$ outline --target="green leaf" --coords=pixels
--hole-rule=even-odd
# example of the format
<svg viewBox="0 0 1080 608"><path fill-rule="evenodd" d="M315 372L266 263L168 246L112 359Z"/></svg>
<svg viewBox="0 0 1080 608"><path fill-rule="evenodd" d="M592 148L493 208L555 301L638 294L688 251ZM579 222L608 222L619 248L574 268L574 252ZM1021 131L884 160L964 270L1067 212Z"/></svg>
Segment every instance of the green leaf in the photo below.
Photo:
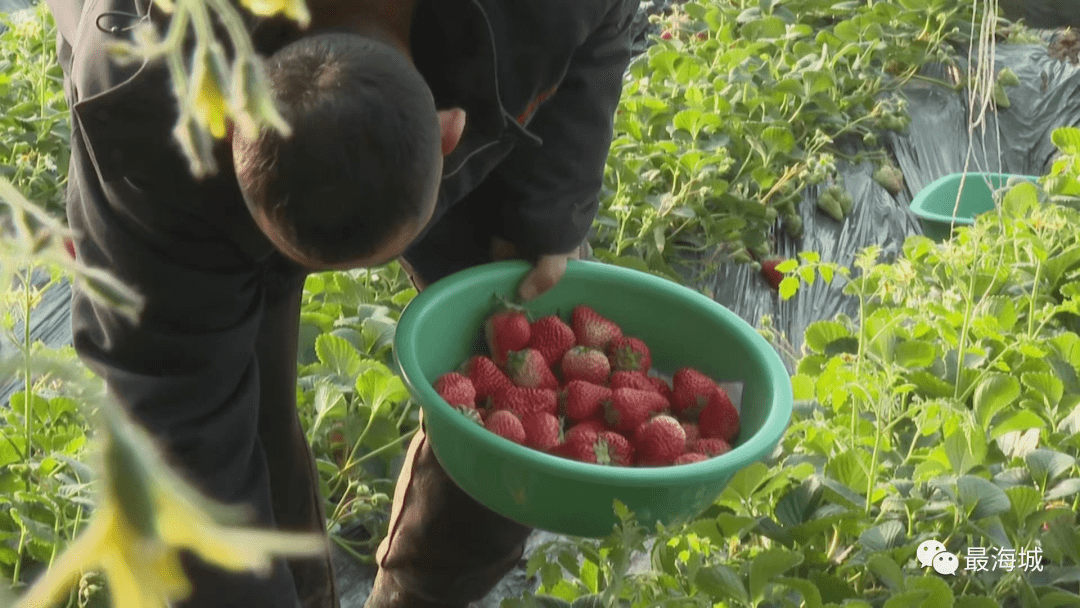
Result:
<svg viewBox="0 0 1080 608"><path fill-rule="evenodd" d="M897 344L895 351L895 357L896 363L908 369L923 368L931 366L938 355L938 350L935 345L927 341L915 340L907 340Z"/></svg>
<svg viewBox="0 0 1080 608"><path fill-rule="evenodd" d="M363 403L374 409L380 409L392 403L401 402L408 398L409 394L401 379L382 364L376 364L358 377L356 383L357 393Z"/></svg>
<svg viewBox="0 0 1080 608"><path fill-rule="evenodd" d="M1012 187L1008 190L1005 195L1002 202L1002 211L1007 217L1019 219L1027 216L1030 211L1039 205L1037 188L1035 184L1029 182L1025 182Z"/></svg>
<svg viewBox="0 0 1080 608"><path fill-rule="evenodd" d="M904 589L904 576L900 567L893 559L882 553L879 553L871 556L866 563L870 569L888 588L894 592L898 592Z"/></svg>
<svg viewBox="0 0 1080 608"><path fill-rule="evenodd" d="M595 593L583 596L582 596L572 601L569 608L607 608L607 606L602 595Z"/></svg>
<svg viewBox="0 0 1080 608"><path fill-rule="evenodd" d="M1000 608L1000 604L995 600L985 596L964 595L956 598L954 608Z"/></svg>
<svg viewBox="0 0 1080 608"><path fill-rule="evenodd" d="M1060 401L1064 392L1064 386L1061 380L1050 373L1036 372L1030 372L1021 375L1021 379L1024 385L1040 394L1049 407L1055 407Z"/></svg>
<svg viewBox="0 0 1080 608"><path fill-rule="evenodd" d="M676 114L673 120L673 125L677 128L682 129L688 132L692 135L696 137L699 129L698 124L702 114L701 110L695 109L688 109L680 111Z"/></svg>
<svg viewBox="0 0 1080 608"><path fill-rule="evenodd" d="M359 352L343 338L329 334L324 334L317 337L315 343L315 350L320 362L329 368L332 372L345 377L352 377L359 373L362 366L362 361Z"/></svg>
<svg viewBox="0 0 1080 608"><path fill-rule="evenodd" d="M900 521L889 520L862 533L859 538L861 548L870 552L877 552L886 551L902 545L905 541L905 531L904 526Z"/></svg>
<svg viewBox="0 0 1080 608"><path fill-rule="evenodd" d="M1044 594L1039 599L1039 608L1052 608L1069 607L1071 608L1080 607L1080 596L1066 591L1055 590Z"/></svg>
<svg viewBox="0 0 1080 608"><path fill-rule="evenodd" d="M814 399L815 391L815 384L813 379L809 375L798 373L791 377L794 399L797 401L810 401ZM0 451L0 466L2 466L2 451Z"/></svg>
<svg viewBox="0 0 1080 608"><path fill-rule="evenodd" d="M980 428L989 428L991 421L997 413L1019 398L1021 390L1020 384L1015 377L999 373L992 373L986 375L976 388L974 392L974 402L976 417Z"/></svg>
<svg viewBox="0 0 1080 608"><path fill-rule="evenodd" d="M775 509L775 515L779 523L787 527L794 527L808 521L821 503L821 486L812 479L808 479L790 491L780 500Z"/></svg>
<svg viewBox="0 0 1080 608"><path fill-rule="evenodd" d="M1041 508L1043 500L1042 494L1036 489L1027 485L1022 485L1009 488L1004 491L1009 499L1012 506L1012 512L1016 517L1018 522L1024 522L1028 516Z"/></svg>
<svg viewBox="0 0 1080 608"><path fill-rule="evenodd" d="M802 555L785 549L769 549L757 555L751 562L749 576L749 592L755 602L760 601L764 596L767 585L780 575L797 566L803 561Z"/></svg>
<svg viewBox="0 0 1080 608"><path fill-rule="evenodd" d="M838 322L829 320L813 322L806 328L805 333L804 340L807 346L813 351L819 354L824 354L828 345L840 339L853 337L851 333L845 326Z"/></svg>
<svg viewBox="0 0 1080 608"><path fill-rule="evenodd" d="M1075 155L1080 155L1080 128L1072 127L1061 127L1053 131L1052 136L1052 141L1060 150L1066 154Z"/></svg>
<svg viewBox="0 0 1080 608"><path fill-rule="evenodd" d="M1032 450L1025 458L1029 470L1032 476L1041 486L1045 487L1051 482L1074 466L1076 462L1074 458L1066 454L1043 448Z"/></svg>
<svg viewBox="0 0 1080 608"><path fill-rule="evenodd" d="M1029 411L1024 410L1011 415L1000 423L994 426L990 434L990 439L996 439L1004 435L1012 432L1023 431L1034 428L1041 428L1045 426L1045 422L1037 415Z"/></svg>
<svg viewBox="0 0 1080 608"><path fill-rule="evenodd" d="M775 584L784 585L800 594L803 600L803 606L806 608L823 608L821 593L812 581L802 579L789 577L780 577L775 580Z"/></svg>
<svg viewBox="0 0 1080 608"><path fill-rule="evenodd" d="M972 521L1008 512L1012 508L1008 498L1003 490L991 482L979 477L964 475L958 479L958 498Z"/></svg>
<svg viewBox="0 0 1080 608"><path fill-rule="evenodd" d="M791 276L785 276L780 283L778 289L781 300L786 301L793 297L797 293L800 283L798 278Z"/></svg>
<svg viewBox="0 0 1080 608"><path fill-rule="evenodd" d="M988 296L981 301L976 309L976 316L988 316L995 319L1001 331L1006 332L1012 331L1018 320L1018 316L1015 303L1011 298L1003 296Z"/></svg>
<svg viewBox="0 0 1080 608"><path fill-rule="evenodd" d="M750 602L750 596L741 578L731 569L723 565L716 565L699 570L694 581L699 590L705 593L712 599L718 601L734 600L745 604Z"/></svg>
<svg viewBox="0 0 1080 608"><path fill-rule="evenodd" d="M1047 492L1045 498L1049 501L1057 500L1073 496L1080 493L1080 478L1069 478L1061 481Z"/></svg>
<svg viewBox="0 0 1080 608"><path fill-rule="evenodd" d="M965 475L975 467L983 464L986 457L987 447L984 432L979 429L973 429L962 426L947 437L945 443L945 450L954 472L958 475Z"/></svg>
<svg viewBox="0 0 1080 608"><path fill-rule="evenodd" d="M771 151L778 151L783 154L788 154L794 149L796 141L789 127L783 126L775 125L765 128L762 134L762 139Z"/></svg>

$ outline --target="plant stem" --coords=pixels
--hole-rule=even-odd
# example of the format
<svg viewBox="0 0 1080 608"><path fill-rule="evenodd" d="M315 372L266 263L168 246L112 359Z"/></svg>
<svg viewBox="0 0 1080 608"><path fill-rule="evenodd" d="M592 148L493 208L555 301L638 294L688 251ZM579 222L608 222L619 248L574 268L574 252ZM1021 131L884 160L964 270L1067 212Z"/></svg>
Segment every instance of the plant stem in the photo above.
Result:
<svg viewBox="0 0 1080 608"><path fill-rule="evenodd" d="M355 467L374 457L382 454L391 448L401 444L410 439L419 431L419 426L396 439L374 450L355 460L350 459L342 469L340 469L339 474L347 471L351 468Z"/></svg>
<svg viewBox="0 0 1080 608"><path fill-rule="evenodd" d="M27 468L26 478L24 479L26 492L32 488L29 471L32 449L33 430L32 417L33 413L32 404L32 391L30 366L31 336L31 324L32 302L31 292L33 265L30 265L25 271L24 286L24 308L23 312L24 318L23 346L24 364L24 422L25 442L24 463Z"/></svg>

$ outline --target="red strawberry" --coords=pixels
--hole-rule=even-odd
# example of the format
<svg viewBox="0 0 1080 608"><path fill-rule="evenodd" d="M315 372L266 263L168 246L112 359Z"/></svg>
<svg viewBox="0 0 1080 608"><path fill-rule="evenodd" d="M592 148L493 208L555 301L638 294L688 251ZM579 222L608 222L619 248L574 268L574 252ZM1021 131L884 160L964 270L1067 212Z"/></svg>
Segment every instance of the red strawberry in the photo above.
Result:
<svg viewBox="0 0 1080 608"><path fill-rule="evenodd" d="M480 404L513 386L512 380L488 357L484 356L475 356L462 367L462 373L469 377L476 391L476 402Z"/></svg>
<svg viewBox="0 0 1080 608"><path fill-rule="evenodd" d="M521 420L525 433L525 445L541 451L550 451L559 445L561 426L559 420L554 415L547 413L532 413L523 416Z"/></svg>
<svg viewBox="0 0 1080 608"><path fill-rule="evenodd" d="M585 346L605 351L612 340L622 336L622 330L617 324L599 314L589 306L579 305L572 311L571 322L577 345Z"/></svg>
<svg viewBox="0 0 1080 608"><path fill-rule="evenodd" d="M653 392L658 392L657 388L649 379L646 373L639 371L617 371L612 373L609 383L612 389L623 388L631 388L639 390L645 390Z"/></svg>
<svg viewBox="0 0 1080 608"><path fill-rule="evenodd" d="M501 367L506 366L506 356L508 352L523 350L528 346L531 334L530 322L523 310L519 307L504 303L503 309L490 316L485 323L485 339L492 359Z"/></svg>
<svg viewBox="0 0 1080 608"><path fill-rule="evenodd" d="M73 260L76 259L76 253L74 244L72 239L69 238L64 240L65 249L69 255Z"/></svg>
<svg viewBox="0 0 1080 608"><path fill-rule="evenodd" d="M780 284L784 277L784 274L776 270L777 265L784 261L782 258L769 258L761 262L761 273L769 285L775 290L779 290Z"/></svg>
<svg viewBox="0 0 1080 608"><path fill-rule="evenodd" d="M649 350L644 342L638 338L623 336L611 341L607 350L607 354L611 361L612 371L636 371L647 372L651 367L651 356Z"/></svg>
<svg viewBox="0 0 1080 608"><path fill-rule="evenodd" d="M708 439L699 439L693 442L689 442L686 451L701 453L711 457L718 456L728 452L733 448L724 440L717 438L710 438Z"/></svg>
<svg viewBox="0 0 1080 608"><path fill-rule="evenodd" d="M509 410L516 414L520 417L532 413L543 413L556 414L558 403L557 393L552 389L526 388L511 386L510 388L494 396L492 402L493 410Z"/></svg>
<svg viewBox="0 0 1080 608"><path fill-rule="evenodd" d="M612 399L605 403L605 418L612 428L623 433L632 433L655 413L665 408L667 404L663 397L654 392L625 388L612 390Z"/></svg>
<svg viewBox="0 0 1080 608"><path fill-rule="evenodd" d="M654 385L655 389L667 399L669 403L673 402L673 395L672 390L667 381L659 377L649 376L648 380Z"/></svg>
<svg viewBox="0 0 1080 608"><path fill-rule="evenodd" d="M594 348L579 346L575 346L568 350L561 360L561 370L564 381L568 382L576 380L582 380L599 385L606 384L610 373L610 362L603 352Z"/></svg>
<svg viewBox="0 0 1080 608"><path fill-rule="evenodd" d="M710 378L694 368L684 367L675 372L673 379L672 404L674 411L679 418L690 421L695 421L710 399L715 391L719 390L719 386Z"/></svg>
<svg viewBox="0 0 1080 608"><path fill-rule="evenodd" d="M450 405L463 405L472 407L475 406L476 396L476 391L470 379L457 372L448 372L439 377L434 384L434 388L439 395Z"/></svg>
<svg viewBox="0 0 1080 608"><path fill-rule="evenodd" d="M549 367L557 365L568 350L576 344L576 338L572 329L561 319L553 314L534 321L531 327L530 348L540 351Z"/></svg>
<svg viewBox="0 0 1080 608"><path fill-rule="evenodd" d="M500 436L520 444L524 444L526 437L525 431L521 421L516 415L509 411L502 410L491 413L485 423L485 427L490 431Z"/></svg>
<svg viewBox="0 0 1080 608"><path fill-rule="evenodd" d="M699 453L687 452L676 458L673 464L677 465L694 463L708 460L709 457L704 454Z"/></svg>
<svg viewBox="0 0 1080 608"><path fill-rule="evenodd" d="M612 431L606 431L598 433L595 451L598 464L609 464L617 466L630 466L633 461L633 448L629 440L619 433Z"/></svg>
<svg viewBox="0 0 1080 608"><path fill-rule="evenodd" d="M686 442L685 432L679 422L673 417L666 415L659 415L642 424L634 433L633 442L637 461L646 466L664 466L673 464L676 458L683 454Z"/></svg>
<svg viewBox="0 0 1080 608"><path fill-rule="evenodd" d="M610 388L590 383L583 380L571 380L559 394L561 412L574 422L580 422L603 414L603 403L611 398L612 392Z"/></svg>
<svg viewBox="0 0 1080 608"><path fill-rule="evenodd" d="M739 433L739 414L728 397L724 390L717 388L709 402L701 412L699 419L699 426L702 438L720 438L730 444Z"/></svg>
<svg viewBox="0 0 1080 608"><path fill-rule="evenodd" d="M563 457L590 463L597 463L596 446L598 439L598 435L595 431L589 430L582 430L576 433L572 430L565 435L564 443L556 449L556 453Z"/></svg>
<svg viewBox="0 0 1080 608"><path fill-rule="evenodd" d="M520 351L513 351L507 354L507 374L515 385L524 388L540 388L556 390L560 384L549 367L544 357L538 350L527 348Z"/></svg>
<svg viewBox="0 0 1080 608"><path fill-rule="evenodd" d="M605 421L598 418L594 418L579 423L572 426L564 433L564 441L567 442L574 440L575 437L582 434L595 436L601 433L609 430Z"/></svg>
<svg viewBox="0 0 1080 608"><path fill-rule="evenodd" d="M686 435L687 441L687 452L694 451L689 446L700 438L700 431L698 426L696 423L688 422L683 422L682 426Z"/></svg>

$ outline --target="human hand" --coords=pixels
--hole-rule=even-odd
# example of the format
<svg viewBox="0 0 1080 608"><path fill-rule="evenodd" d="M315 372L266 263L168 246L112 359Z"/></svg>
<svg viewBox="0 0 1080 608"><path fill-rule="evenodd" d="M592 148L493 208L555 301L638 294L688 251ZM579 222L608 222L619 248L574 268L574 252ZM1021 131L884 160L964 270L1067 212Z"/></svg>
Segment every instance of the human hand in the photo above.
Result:
<svg viewBox="0 0 1080 608"><path fill-rule="evenodd" d="M522 281L518 289L518 295L524 301L529 301L541 295L556 285L565 273L569 259L580 259L580 246L569 253L541 255L535 262L533 268ZM494 261L524 258L513 244L499 237L493 237L491 245L491 256Z"/></svg>

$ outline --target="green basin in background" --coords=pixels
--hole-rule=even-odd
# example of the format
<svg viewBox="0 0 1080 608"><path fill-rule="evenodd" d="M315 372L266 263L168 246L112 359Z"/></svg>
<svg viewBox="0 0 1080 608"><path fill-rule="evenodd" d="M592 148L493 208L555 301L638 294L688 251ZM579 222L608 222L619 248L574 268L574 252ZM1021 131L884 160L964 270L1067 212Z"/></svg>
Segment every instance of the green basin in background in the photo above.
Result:
<svg viewBox="0 0 1080 608"><path fill-rule="evenodd" d="M971 172L947 175L933 182L918 193L911 202L910 209L919 219L925 236L939 242L946 240L951 237L953 226L972 226L976 215L995 209L994 191L1006 186L1011 178L1020 178L1036 183L1039 177L997 173L985 173Z"/></svg>
<svg viewBox="0 0 1080 608"><path fill-rule="evenodd" d="M450 407L433 391L432 382L476 354L483 322L493 309L495 293L511 299L530 266L524 262L510 260L472 268L438 281L419 294L403 311L395 333L394 358L409 390L423 410L425 427L434 452L452 479L471 496L494 511L526 525L553 532L584 537L600 537L610 534L617 519L612 508L616 498L626 504L646 526L687 522L711 506L737 471L771 454L790 423L793 401L790 379L783 362L767 341L737 315L696 291L646 273L594 262L571 261L560 284L527 306L535 315L556 313L566 319L574 306L585 302L620 325L627 334L642 338L651 347L655 369L668 374L683 366L694 366L720 381L745 381L740 434L731 452L698 464L651 468L608 467L569 460L526 448L490 433Z"/></svg>

